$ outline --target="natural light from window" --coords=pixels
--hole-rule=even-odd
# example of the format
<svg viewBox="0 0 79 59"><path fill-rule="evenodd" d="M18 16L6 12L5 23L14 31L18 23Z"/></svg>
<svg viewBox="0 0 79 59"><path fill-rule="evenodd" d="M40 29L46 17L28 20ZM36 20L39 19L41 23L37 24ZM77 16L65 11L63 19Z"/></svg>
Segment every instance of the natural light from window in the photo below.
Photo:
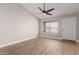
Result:
<svg viewBox="0 0 79 59"><path fill-rule="evenodd" d="M46 33L57 34L58 32L58 21L53 21L55 22L45 22L45 31Z"/></svg>

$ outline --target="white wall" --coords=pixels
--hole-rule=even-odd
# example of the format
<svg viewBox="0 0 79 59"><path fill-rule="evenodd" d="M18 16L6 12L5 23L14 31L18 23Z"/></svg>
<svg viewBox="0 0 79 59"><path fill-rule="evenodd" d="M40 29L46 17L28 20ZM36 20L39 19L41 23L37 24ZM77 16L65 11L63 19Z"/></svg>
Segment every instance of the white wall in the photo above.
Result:
<svg viewBox="0 0 79 59"><path fill-rule="evenodd" d="M38 20L34 17L32 16L34 15L32 15L27 11L20 6L21 5L15 4L0 4L0 46L10 43L18 41L25 39L27 40L28 39L37 37L38 33Z"/></svg>
<svg viewBox="0 0 79 59"><path fill-rule="evenodd" d="M76 41L77 37L77 17L71 17L63 19L62 20L62 30L63 28L62 35L63 39L72 40Z"/></svg>
<svg viewBox="0 0 79 59"><path fill-rule="evenodd" d="M78 30L77 35L78 33L77 37L79 43L79 15L78 15L77 26L78 24L77 28L77 32Z"/></svg>

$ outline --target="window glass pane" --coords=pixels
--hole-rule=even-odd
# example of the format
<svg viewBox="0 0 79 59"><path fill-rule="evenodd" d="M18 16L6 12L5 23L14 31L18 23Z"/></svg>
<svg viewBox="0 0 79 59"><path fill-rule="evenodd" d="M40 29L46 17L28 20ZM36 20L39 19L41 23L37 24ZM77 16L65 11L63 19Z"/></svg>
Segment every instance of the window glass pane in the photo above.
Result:
<svg viewBox="0 0 79 59"><path fill-rule="evenodd" d="M58 32L58 22L56 21L54 22L46 22L45 25L45 31L48 33L57 34Z"/></svg>
<svg viewBox="0 0 79 59"><path fill-rule="evenodd" d="M50 27L51 29L50 23L48 21L46 24L46 32L50 32L51 31Z"/></svg>
<svg viewBox="0 0 79 59"><path fill-rule="evenodd" d="M50 23L51 29L51 33L58 33L58 22L52 22Z"/></svg>

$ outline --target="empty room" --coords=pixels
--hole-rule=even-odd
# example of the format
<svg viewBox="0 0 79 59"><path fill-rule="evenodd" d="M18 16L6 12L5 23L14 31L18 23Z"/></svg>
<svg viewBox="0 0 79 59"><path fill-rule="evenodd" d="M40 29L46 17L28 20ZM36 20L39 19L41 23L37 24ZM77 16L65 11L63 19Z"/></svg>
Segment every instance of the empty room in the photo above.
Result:
<svg viewBox="0 0 79 59"><path fill-rule="evenodd" d="M79 3L0 3L0 55L78 55L79 53Z"/></svg>

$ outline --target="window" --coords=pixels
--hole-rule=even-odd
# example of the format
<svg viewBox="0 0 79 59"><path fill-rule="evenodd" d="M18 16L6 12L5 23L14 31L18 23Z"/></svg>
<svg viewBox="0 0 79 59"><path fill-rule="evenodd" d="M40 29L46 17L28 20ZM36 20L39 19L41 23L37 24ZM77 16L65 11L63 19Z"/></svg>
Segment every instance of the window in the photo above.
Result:
<svg viewBox="0 0 79 59"><path fill-rule="evenodd" d="M44 31L47 33L53 34L57 34L58 32L58 21L53 21L49 22L44 22Z"/></svg>

